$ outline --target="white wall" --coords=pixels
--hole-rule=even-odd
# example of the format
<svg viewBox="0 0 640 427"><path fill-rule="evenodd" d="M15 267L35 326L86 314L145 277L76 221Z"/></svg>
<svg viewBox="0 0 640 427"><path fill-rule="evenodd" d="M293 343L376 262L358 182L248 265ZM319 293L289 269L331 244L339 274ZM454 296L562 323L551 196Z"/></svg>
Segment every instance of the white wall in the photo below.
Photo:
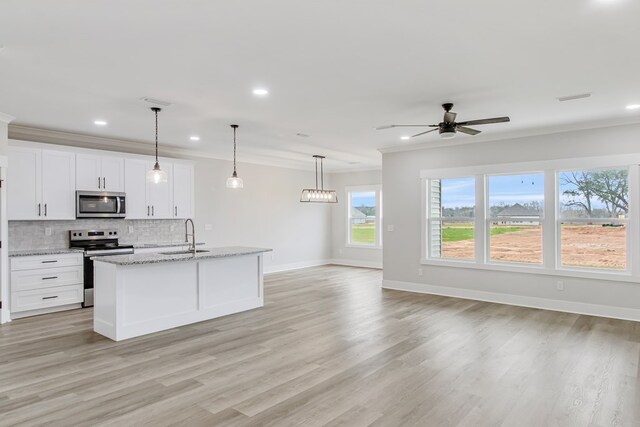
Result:
<svg viewBox="0 0 640 427"><path fill-rule="evenodd" d="M346 246L347 232L347 223L348 219L347 214L348 203L345 188L350 186L369 185L380 185L382 182L382 174L380 170L338 173L330 174L331 189L336 190L338 195L339 203L332 206L331 237L331 257L333 263L367 267L382 268L382 249L378 248L355 248Z"/></svg>
<svg viewBox="0 0 640 427"><path fill-rule="evenodd" d="M244 179L244 188L240 190L226 189L226 179L232 174L232 163L228 161L207 159L197 159L195 165L195 221L198 240L213 246L223 246L240 245L273 248L273 252L265 255L265 271L274 271L325 263L330 256L330 235L331 207L327 205L299 202L301 190L314 184L314 171L303 171L238 162L238 175ZM212 230L205 230L205 224L211 224Z"/></svg>
<svg viewBox="0 0 640 427"><path fill-rule="evenodd" d="M385 227L392 224L396 229L392 232L384 231L384 287L465 297L578 312L640 320L640 284L623 282L480 270L451 267L421 265L421 187L420 170L455 167L534 161L631 153L640 153L640 124L590 130L566 132L548 135L383 154L383 181L384 195L383 212ZM564 280L565 292L556 291L556 280ZM423 276L418 275L418 268L423 270Z"/></svg>

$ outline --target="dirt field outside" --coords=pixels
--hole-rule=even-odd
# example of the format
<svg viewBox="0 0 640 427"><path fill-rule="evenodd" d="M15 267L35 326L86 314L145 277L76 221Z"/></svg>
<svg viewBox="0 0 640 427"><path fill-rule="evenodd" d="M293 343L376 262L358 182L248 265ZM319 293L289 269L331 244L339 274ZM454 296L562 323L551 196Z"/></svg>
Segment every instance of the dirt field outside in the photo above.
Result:
<svg viewBox="0 0 640 427"><path fill-rule="evenodd" d="M562 248L561 255L562 265L570 267L602 268L618 270L625 269L627 253L626 246L626 227L604 227L600 225L579 225L562 225ZM540 226L523 226L516 230L503 233L496 233L492 227L490 258L493 261L512 262L530 264L542 264L542 231ZM442 257L453 259L474 259L474 239L467 239L442 243Z"/></svg>

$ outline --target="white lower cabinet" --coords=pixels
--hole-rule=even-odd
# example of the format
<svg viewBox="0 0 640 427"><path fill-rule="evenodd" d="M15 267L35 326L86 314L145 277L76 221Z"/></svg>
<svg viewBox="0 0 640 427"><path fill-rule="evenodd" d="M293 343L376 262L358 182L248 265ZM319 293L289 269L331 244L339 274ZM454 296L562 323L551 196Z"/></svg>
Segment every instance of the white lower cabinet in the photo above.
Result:
<svg viewBox="0 0 640 427"><path fill-rule="evenodd" d="M43 255L16 257L11 257L11 270L10 289L11 301L10 310L12 314L16 313L18 317L44 313L48 311L56 311L67 306L67 308L74 308L83 301L84 290L83 279L83 253L72 253L71 254Z"/></svg>

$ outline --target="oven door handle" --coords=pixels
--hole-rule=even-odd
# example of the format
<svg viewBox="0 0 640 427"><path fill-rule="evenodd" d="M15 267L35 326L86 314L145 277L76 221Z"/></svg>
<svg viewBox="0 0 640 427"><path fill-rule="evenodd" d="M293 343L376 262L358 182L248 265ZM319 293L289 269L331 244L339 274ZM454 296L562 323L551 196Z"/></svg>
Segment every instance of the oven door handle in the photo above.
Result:
<svg viewBox="0 0 640 427"><path fill-rule="evenodd" d="M112 250L100 250L85 252L84 256L87 257L99 256L122 255L129 255L134 254L134 250L132 249L114 249Z"/></svg>

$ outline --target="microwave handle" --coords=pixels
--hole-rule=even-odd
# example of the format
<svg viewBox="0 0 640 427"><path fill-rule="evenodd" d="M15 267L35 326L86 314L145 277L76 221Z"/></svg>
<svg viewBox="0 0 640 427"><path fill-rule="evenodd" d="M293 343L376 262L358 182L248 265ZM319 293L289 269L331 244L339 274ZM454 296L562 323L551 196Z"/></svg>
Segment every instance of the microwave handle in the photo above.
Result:
<svg viewBox="0 0 640 427"><path fill-rule="evenodd" d="M121 201L119 196L116 196L116 200L117 212L119 215L121 212Z"/></svg>

